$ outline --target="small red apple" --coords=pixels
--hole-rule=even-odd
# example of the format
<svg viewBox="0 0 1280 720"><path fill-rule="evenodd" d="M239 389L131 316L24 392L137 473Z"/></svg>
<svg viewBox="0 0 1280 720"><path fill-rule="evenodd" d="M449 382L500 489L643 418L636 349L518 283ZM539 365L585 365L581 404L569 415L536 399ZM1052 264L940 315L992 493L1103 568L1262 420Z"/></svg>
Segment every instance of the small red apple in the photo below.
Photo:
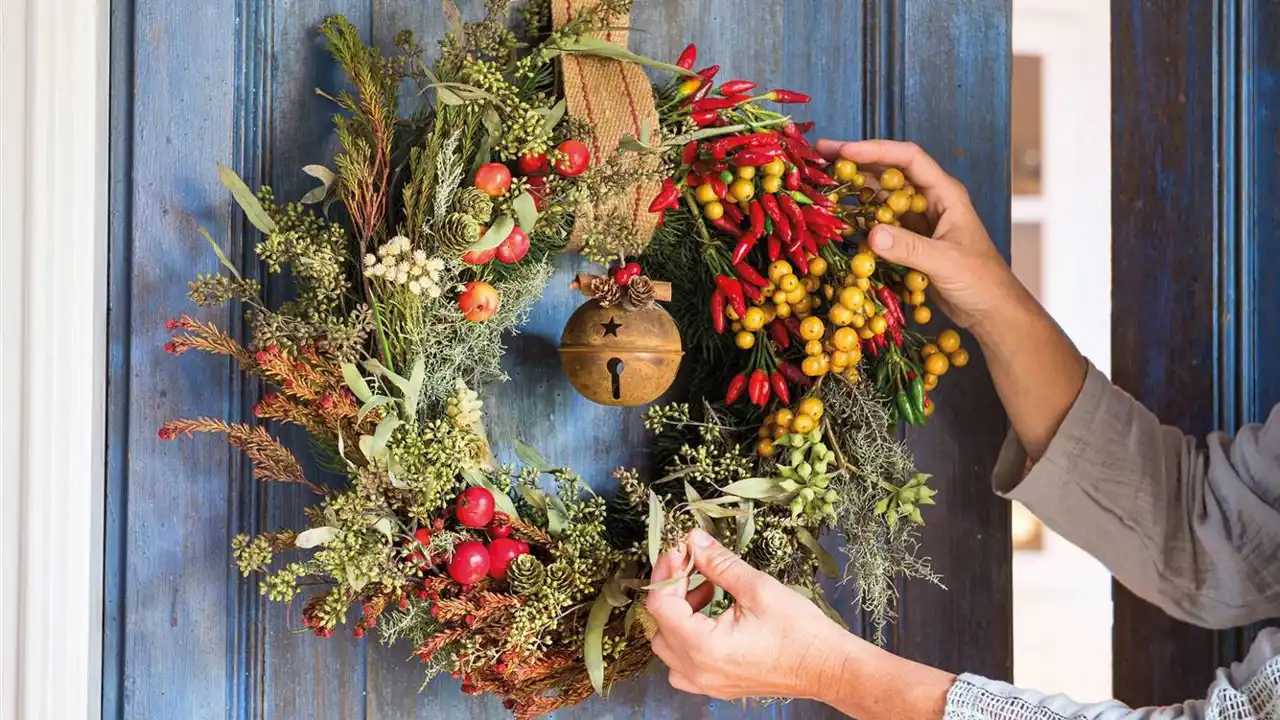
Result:
<svg viewBox="0 0 1280 720"><path fill-rule="evenodd" d="M572 177L582 174L589 166L591 159L590 151L584 143L573 139L562 142L557 148L561 156L556 162L555 169L562 176Z"/></svg>
<svg viewBox="0 0 1280 720"><path fill-rule="evenodd" d="M547 181L545 177L539 176L532 176L527 179L528 190L534 201L536 210L541 212L545 209L548 190Z"/></svg>
<svg viewBox="0 0 1280 720"><path fill-rule="evenodd" d="M500 163L487 163L478 168L475 178L475 186L482 191L493 197L500 197L508 191L512 182L512 176L510 170L504 165Z"/></svg>
<svg viewBox="0 0 1280 720"><path fill-rule="evenodd" d="M527 155L521 156L517 161L517 170L523 175L527 176L546 175L550 170L550 164L546 155L541 153Z"/></svg>
<svg viewBox="0 0 1280 720"><path fill-rule="evenodd" d="M492 318L498 309L500 298L497 289L487 282L479 281L472 281L466 284L464 291L459 295L458 305L467 320L474 322L482 322Z"/></svg>
<svg viewBox="0 0 1280 720"><path fill-rule="evenodd" d="M466 527L475 528L483 528L493 520L495 504L494 496L488 489L481 487L472 487L461 493L456 500L455 514L459 522Z"/></svg>
<svg viewBox="0 0 1280 720"><path fill-rule="evenodd" d="M470 541L459 544L455 549L448 566L448 572L455 581L465 586L473 585L481 579L489 572L491 560L488 549L479 542Z"/></svg>
<svg viewBox="0 0 1280 720"><path fill-rule="evenodd" d="M522 547L523 543L509 538L499 538L492 541L488 547L490 562L488 573L490 577L499 580L505 580L511 562L517 557L528 552L527 546Z"/></svg>
<svg viewBox="0 0 1280 720"><path fill-rule="evenodd" d="M462 260L467 263L474 265L482 265L486 264L494 259L497 252L497 247L479 251L469 251L462 255Z"/></svg>
<svg viewBox="0 0 1280 720"><path fill-rule="evenodd" d="M528 253L530 246L530 240L527 234L517 225L496 249L496 256L499 261L505 264L513 264L521 260Z"/></svg>

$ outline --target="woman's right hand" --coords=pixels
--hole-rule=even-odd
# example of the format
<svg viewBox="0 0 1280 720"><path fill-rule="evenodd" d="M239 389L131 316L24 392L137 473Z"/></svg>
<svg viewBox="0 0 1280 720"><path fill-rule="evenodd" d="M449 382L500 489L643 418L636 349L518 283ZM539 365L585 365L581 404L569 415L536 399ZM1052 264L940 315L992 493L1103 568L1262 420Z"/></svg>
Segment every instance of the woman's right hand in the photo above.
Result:
<svg viewBox="0 0 1280 720"><path fill-rule="evenodd" d="M928 275L940 308L955 322L981 336L982 326L998 322L992 318L1011 304L1035 303L996 249L976 212L963 185L945 172L936 162L915 144L883 140L848 142L819 140L817 150L830 159L843 158L854 161L871 178L887 167L900 167L910 183L928 199L927 218L934 228L930 239L902 227L879 225L872 229L867 240L878 255L892 262L916 269Z"/></svg>

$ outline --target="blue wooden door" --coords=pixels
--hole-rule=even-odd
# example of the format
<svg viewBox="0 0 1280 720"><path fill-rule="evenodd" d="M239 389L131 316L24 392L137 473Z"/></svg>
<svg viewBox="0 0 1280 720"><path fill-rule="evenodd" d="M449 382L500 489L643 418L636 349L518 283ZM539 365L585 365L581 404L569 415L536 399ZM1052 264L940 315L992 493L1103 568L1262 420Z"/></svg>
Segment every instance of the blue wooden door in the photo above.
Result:
<svg viewBox="0 0 1280 720"><path fill-rule="evenodd" d="M313 91L340 83L314 29L328 14L343 13L383 45L401 28L413 29L430 49L445 27L435 0L114 0L113 5L108 522L104 714L113 718L498 718L506 715L497 701L463 697L456 681L439 678L419 693L420 675L406 648L336 636L326 642L299 632L298 608L264 602L254 581L238 577L229 554L229 537L295 524L306 498L292 488L255 485L243 460L217 440L161 444L155 431L164 420L201 414L246 421L259 390L223 361L193 354L176 360L163 354L164 319L189 309L185 283L196 272L215 271L216 263L196 232L209 227L241 267L254 267L251 230L217 181L216 162L229 164L251 183L270 183L282 197L296 197L312 182L298 168L330 160L332 106ZM818 3L773 0L637 0L632 47L654 57L673 58L688 41L725 66L724 74L802 90L816 97L806 112L829 137L898 136L916 140L970 185L1000 247L1007 248L1009 11L1005 0L834 0ZM988 490L987 478L1006 426L989 380L980 369L947 388L940 406L952 411L915 438L920 465L936 474L946 502L930 519L925 546L951 590L908 584L902 588L901 620L889 638L893 649L926 662L1006 678L1011 674L1010 542L1007 510ZM523 334L512 339L506 362L513 381L491 391L503 413L490 427L499 448L519 437L536 437L545 455L577 469L603 489L615 464L644 464L645 448L637 412L591 406L561 379L554 351L563 324L579 301L565 286L582 261L565 256L554 284ZM609 702L594 701L560 716L576 718L819 717L835 713L805 704L749 709L676 693L656 669L644 679L615 689ZM847 587L831 590L855 631L863 629ZM241 330L237 311L205 314L223 327ZM481 1L459 3L467 16L477 15Z"/></svg>

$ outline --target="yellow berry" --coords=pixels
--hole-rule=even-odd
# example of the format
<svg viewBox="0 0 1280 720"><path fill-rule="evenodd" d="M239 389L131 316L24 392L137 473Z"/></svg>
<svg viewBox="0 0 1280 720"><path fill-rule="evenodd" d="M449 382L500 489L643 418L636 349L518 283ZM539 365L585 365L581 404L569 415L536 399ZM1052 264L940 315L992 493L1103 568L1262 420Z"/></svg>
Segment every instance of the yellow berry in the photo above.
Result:
<svg viewBox="0 0 1280 720"><path fill-rule="evenodd" d="M786 172L787 168L786 164L781 158L776 158L761 167L762 172L767 176L781 176Z"/></svg>
<svg viewBox="0 0 1280 720"><path fill-rule="evenodd" d="M718 201L714 201L706 204L703 208L704 215L710 220L717 220L724 216L724 205Z"/></svg>
<svg viewBox="0 0 1280 720"><path fill-rule="evenodd" d="M806 414L801 414L796 416L792 426L792 432L799 434L805 434L813 430L816 425L816 418L810 416ZM816 376L822 374L821 372L816 372L811 375ZM817 360L815 358L806 359L806 363L810 360Z"/></svg>
<svg viewBox="0 0 1280 720"><path fill-rule="evenodd" d="M735 339L735 343L739 349L751 349L755 344L756 339L755 334L751 332L741 331L736 334Z"/></svg>
<svg viewBox="0 0 1280 720"><path fill-rule="evenodd" d="M839 350L831 354L831 366L838 371L841 371L848 367L850 360L850 354L846 351Z"/></svg>
<svg viewBox="0 0 1280 720"><path fill-rule="evenodd" d="M958 368L964 368L969 362L969 354L967 350L963 348L960 348L950 353L949 358L951 366Z"/></svg>
<svg viewBox="0 0 1280 720"><path fill-rule="evenodd" d="M796 305L807 301L808 295L804 287L797 287L787 292L787 301L792 304Z"/></svg>
<svg viewBox="0 0 1280 720"><path fill-rule="evenodd" d="M926 300L926 297L924 292L920 290L915 290L908 293L906 300L907 303L914 306L920 306L924 304Z"/></svg>
<svg viewBox="0 0 1280 720"><path fill-rule="evenodd" d="M823 276L828 271L828 263L824 258L818 257L814 257L808 260L810 276L819 277Z"/></svg>
<svg viewBox="0 0 1280 720"><path fill-rule="evenodd" d="M938 381L938 376L931 373L926 372L923 376L924 389L927 391L932 391L937 387Z"/></svg>
<svg viewBox="0 0 1280 720"><path fill-rule="evenodd" d="M939 348L933 344L925 344L921 350L921 357L926 358L933 354L939 352Z"/></svg>
<svg viewBox="0 0 1280 720"><path fill-rule="evenodd" d="M744 165L737 169L737 177L748 180L750 180L754 178L756 174L756 166Z"/></svg>
<svg viewBox="0 0 1280 720"><path fill-rule="evenodd" d="M905 184L905 177L901 170L894 168L888 168L881 173L880 184L883 189L891 192L902 188Z"/></svg>
<svg viewBox="0 0 1280 720"><path fill-rule="evenodd" d="M741 319L732 306L726 306L725 311L726 316L731 320L736 321Z"/></svg>
<svg viewBox="0 0 1280 720"><path fill-rule="evenodd" d="M887 206L891 209L894 214L900 216L904 214L910 209L911 203L911 199L909 195L902 190L898 190L891 193L886 201Z"/></svg>
<svg viewBox="0 0 1280 720"><path fill-rule="evenodd" d="M849 325L853 322L854 312L843 305L837 304L831 308L828 314L828 318L833 325L842 328Z"/></svg>
<svg viewBox="0 0 1280 720"><path fill-rule="evenodd" d="M893 209L886 205L877 208L875 212L875 218L877 222L885 224L892 224L896 219Z"/></svg>
<svg viewBox="0 0 1280 720"><path fill-rule="evenodd" d="M832 338L832 342L838 350L845 351L849 351L858 345L857 332L851 328L845 327L841 327L834 332Z"/></svg>
<svg viewBox="0 0 1280 720"><path fill-rule="evenodd" d="M763 438L758 441L756 448L757 454L763 457L772 457L776 451L773 440L768 438Z"/></svg>
<svg viewBox="0 0 1280 720"><path fill-rule="evenodd" d="M946 355L942 353L935 353L924 359L923 367L926 373L930 373L939 377L943 375L948 371L950 364Z"/></svg>
<svg viewBox="0 0 1280 720"><path fill-rule="evenodd" d="M785 303L785 293L783 301L775 306L775 312L778 318L785 319L792 316L793 310L790 305Z"/></svg>
<svg viewBox="0 0 1280 720"><path fill-rule="evenodd" d="M775 431L774 426L770 423L767 422L762 424L758 431L758 438L769 438L773 436Z"/></svg>
<svg viewBox="0 0 1280 720"><path fill-rule="evenodd" d="M922 305L913 310L913 320L918 324L923 325L927 324L931 321L932 313L929 307Z"/></svg>
<svg viewBox="0 0 1280 720"><path fill-rule="evenodd" d="M743 328L749 331L755 331L759 330L764 326L765 320L765 312L758 307L750 307L747 311L742 320Z"/></svg>
<svg viewBox="0 0 1280 720"><path fill-rule="evenodd" d="M783 276L777 281L779 289L785 292L789 293L797 289L803 289L801 282L794 274L788 274Z"/></svg>
<svg viewBox="0 0 1280 720"><path fill-rule="evenodd" d="M815 420L821 419L824 411L824 406L821 400L816 397L806 397L800 403L797 408L797 418L800 416L807 416Z"/></svg>
<svg viewBox="0 0 1280 720"><path fill-rule="evenodd" d="M855 287L846 287L841 290L838 301L840 305L852 311L856 310L859 311L863 308L866 299L864 293L859 289Z"/></svg>
<svg viewBox="0 0 1280 720"><path fill-rule="evenodd" d="M771 263L768 269L768 275L771 282L775 283L779 283L782 278L793 273L791 265L786 260L778 260Z"/></svg>
<svg viewBox="0 0 1280 720"><path fill-rule="evenodd" d="M776 319L776 310L774 304L766 303L760 307L764 317L763 324L766 325L772 322Z"/></svg>
<svg viewBox="0 0 1280 720"><path fill-rule="evenodd" d="M822 293L826 300L830 301L834 296L834 287L828 284L824 284L822 287Z"/></svg>
<svg viewBox="0 0 1280 720"><path fill-rule="evenodd" d="M847 351L850 356L850 362L855 365L859 363L862 358L862 354L861 345L856 344L851 349Z"/></svg>
<svg viewBox="0 0 1280 720"><path fill-rule="evenodd" d="M729 188L729 194L736 199L740 201L750 200L755 194L755 184L750 180L740 178L734 181Z"/></svg>
<svg viewBox="0 0 1280 720"><path fill-rule="evenodd" d="M920 194L916 194L910 197L910 211L914 213L925 213L928 208L928 202L924 195Z"/></svg>
<svg viewBox="0 0 1280 720"><path fill-rule="evenodd" d="M869 292L871 287L869 278L857 278L854 285L865 292Z"/></svg>
<svg viewBox="0 0 1280 720"><path fill-rule="evenodd" d="M739 321L735 321L731 323L730 328L732 332L737 333L743 331L743 324Z"/></svg>
<svg viewBox="0 0 1280 720"><path fill-rule="evenodd" d="M806 355L814 356L821 355L824 349L821 341L816 339L807 341L804 348Z"/></svg>
<svg viewBox="0 0 1280 720"><path fill-rule="evenodd" d="M927 276L919 271L910 270L904 278L904 283L909 290L916 291L923 291L928 287L929 281Z"/></svg>
<svg viewBox="0 0 1280 720"><path fill-rule="evenodd" d="M960 347L961 341L960 337L957 331L949 328L941 332L937 339L937 345L940 350L945 353L950 353L954 352Z"/></svg>
<svg viewBox="0 0 1280 720"><path fill-rule="evenodd" d="M858 382L860 375L857 364L853 364L845 371L844 375L850 382Z"/></svg>
<svg viewBox="0 0 1280 720"><path fill-rule="evenodd" d="M847 159L842 158L835 161L833 168L834 177L841 182L851 182L858 171L856 163Z"/></svg>
<svg viewBox="0 0 1280 720"><path fill-rule="evenodd" d="M807 340L820 340L825 332L825 327L821 319L814 317L804 319L800 324L800 333L802 337Z"/></svg>
<svg viewBox="0 0 1280 720"><path fill-rule="evenodd" d="M766 175L761 181L761 188L765 193L776 194L782 189L782 178L777 175Z"/></svg>
<svg viewBox="0 0 1280 720"><path fill-rule="evenodd" d="M852 186L855 188L863 188L866 184L866 176L862 173L855 173L855 174L851 181Z"/></svg>
<svg viewBox="0 0 1280 720"><path fill-rule="evenodd" d="M709 183L704 183L695 188L695 198L699 204L706 205L719 199L713 186Z"/></svg>
<svg viewBox="0 0 1280 720"><path fill-rule="evenodd" d="M860 338L865 340L870 339L875 336L875 332L874 334L869 327L860 327L857 331Z"/></svg>
<svg viewBox="0 0 1280 720"><path fill-rule="evenodd" d="M877 310L875 302L872 299L868 298L864 301L863 313L869 318L874 316L877 314Z"/></svg>
<svg viewBox="0 0 1280 720"><path fill-rule="evenodd" d="M813 293L817 291L821 283L817 277L811 275L801 278L801 286L809 293Z"/></svg>
<svg viewBox="0 0 1280 720"><path fill-rule="evenodd" d="M863 328L866 323L866 316L860 313L855 313L853 317L851 325L855 328Z"/></svg>
<svg viewBox="0 0 1280 720"><path fill-rule="evenodd" d="M776 304L782 304L787 302L787 292L780 289L772 294L771 300Z"/></svg>
<svg viewBox="0 0 1280 720"><path fill-rule="evenodd" d="M794 414L790 409L784 408L780 408L775 415L775 424L780 427L786 428L790 427L794 418Z"/></svg>
<svg viewBox="0 0 1280 720"><path fill-rule="evenodd" d="M875 335L883 335L887 330L887 319L882 315L877 315L870 318L868 326Z"/></svg>
<svg viewBox="0 0 1280 720"><path fill-rule="evenodd" d="M923 416L927 418L933 416L935 408L935 403L930 399L926 403L923 408Z"/></svg>
<svg viewBox="0 0 1280 720"><path fill-rule="evenodd" d="M876 264L875 256L869 253L862 253L860 252L851 259L851 269L854 275L859 278L868 278L875 272Z"/></svg>

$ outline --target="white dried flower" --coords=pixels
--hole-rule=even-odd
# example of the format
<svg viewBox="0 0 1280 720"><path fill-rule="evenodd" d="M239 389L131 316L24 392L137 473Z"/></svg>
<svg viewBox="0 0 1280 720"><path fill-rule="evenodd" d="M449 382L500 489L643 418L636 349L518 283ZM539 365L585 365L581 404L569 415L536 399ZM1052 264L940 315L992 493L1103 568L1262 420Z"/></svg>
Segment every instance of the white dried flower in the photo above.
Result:
<svg viewBox="0 0 1280 720"><path fill-rule="evenodd" d="M369 253L364 256L363 260L365 267L372 267L377 263L378 259L376 255Z"/></svg>
<svg viewBox="0 0 1280 720"><path fill-rule="evenodd" d="M411 248L411 241L406 236L398 235L391 239L391 243L395 244L399 252L409 252Z"/></svg>
<svg viewBox="0 0 1280 720"><path fill-rule="evenodd" d="M431 273L433 277L437 276L444 268L444 261L437 256L426 261L426 267Z"/></svg>
<svg viewBox="0 0 1280 720"><path fill-rule="evenodd" d="M406 284L409 280L407 271L402 268L396 270L395 277L395 282L399 284Z"/></svg>
<svg viewBox="0 0 1280 720"><path fill-rule="evenodd" d="M421 249L418 249L413 252L413 257L416 264L425 264L427 261L427 255L425 251Z"/></svg>
<svg viewBox="0 0 1280 720"><path fill-rule="evenodd" d="M438 298L442 293L442 289L436 284L433 283L427 286L427 294L432 298Z"/></svg>
<svg viewBox="0 0 1280 720"><path fill-rule="evenodd" d="M416 280L411 280L408 285L410 292L416 295L420 295L423 289L421 284Z"/></svg>

